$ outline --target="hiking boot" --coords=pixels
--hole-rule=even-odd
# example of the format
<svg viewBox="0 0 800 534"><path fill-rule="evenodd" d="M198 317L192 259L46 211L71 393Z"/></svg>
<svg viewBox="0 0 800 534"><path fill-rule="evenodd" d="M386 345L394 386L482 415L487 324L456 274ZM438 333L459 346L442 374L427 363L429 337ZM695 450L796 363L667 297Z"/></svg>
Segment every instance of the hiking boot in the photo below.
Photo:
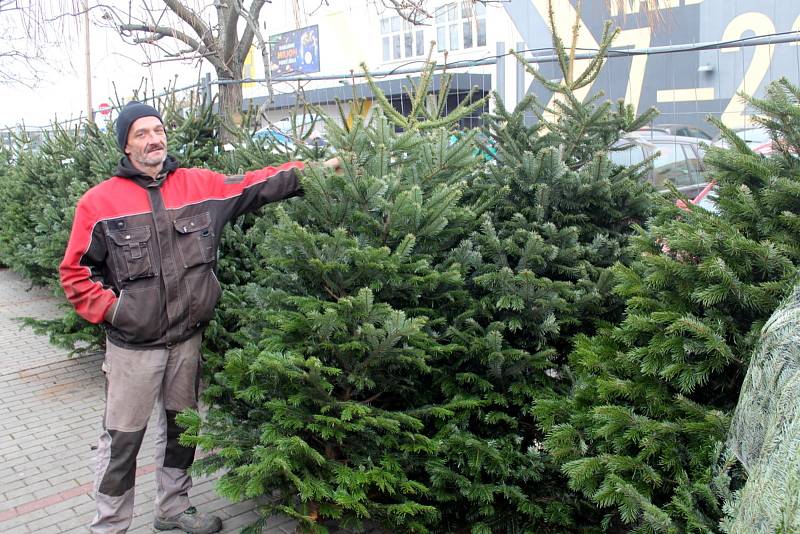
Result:
<svg viewBox="0 0 800 534"><path fill-rule="evenodd" d="M198 512L193 505L182 513L172 517L166 518L155 517L154 528L158 530L169 530L176 529L181 530L189 534L212 534L218 532L222 529L222 522L220 518L216 516Z"/></svg>

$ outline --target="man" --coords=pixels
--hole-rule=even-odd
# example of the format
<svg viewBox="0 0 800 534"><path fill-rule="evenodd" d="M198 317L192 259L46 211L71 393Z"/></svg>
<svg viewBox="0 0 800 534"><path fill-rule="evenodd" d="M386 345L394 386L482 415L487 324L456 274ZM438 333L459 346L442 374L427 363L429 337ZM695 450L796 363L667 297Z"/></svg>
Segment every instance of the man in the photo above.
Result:
<svg viewBox="0 0 800 534"><path fill-rule="evenodd" d="M121 533L128 529L133 513L136 459L152 409L157 405L155 529L180 529L191 534L209 534L221 530L221 519L198 512L189 504L188 493L193 481L186 470L192 465L195 449L178 444L180 430L174 418L183 409L197 407L202 330L212 318L221 290L215 273L217 250L225 223L266 203L303 194L297 176L304 167L302 162L291 162L236 176L226 176L204 169L178 167L178 161L168 155L165 128L156 108L132 101L123 108L116 122L117 141L124 154L114 176L86 192L77 204L71 236L60 269L61 281L67 297L84 319L106 326L107 346L103 368L107 380L106 409L97 454L95 481L96 514L90 528L93 533ZM337 167L337 158L324 162L327 167Z"/></svg>

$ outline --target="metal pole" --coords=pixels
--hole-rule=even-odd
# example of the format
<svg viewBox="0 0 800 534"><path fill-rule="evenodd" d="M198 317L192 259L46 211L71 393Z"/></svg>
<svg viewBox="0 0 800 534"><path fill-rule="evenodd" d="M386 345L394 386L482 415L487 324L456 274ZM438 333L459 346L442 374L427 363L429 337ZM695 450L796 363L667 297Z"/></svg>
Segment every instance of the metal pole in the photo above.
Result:
<svg viewBox="0 0 800 534"><path fill-rule="evenodd" d="M516 100L515 104L517 104L524 98L526 94L524 80L525 82L525 68L521 61L516 61L516 94L515 96ZM517 51L523 49L525 45L524 42L517 42L516 46Z"/></svg>
<svg viewBox="0 0 800 534"><path fill-rule="evenodd" d="M211 74L207 72L203 79L202 85L202 89L203 97L204 104L212 102L211 101L212 96L211 91Z"/></svg>
<svg viewBox="0 0 800 534"><path fill-rule="evenodd" d="M88 123L94 123L94 116L92 102L91 71L90 40L90 28L88 6L88 0L83 0L82 5L84 12L85 36L85 57L86 79L86 110Z"/></svg>
<svg viewBox="0 0 800 534"><path fill-rule="evenodd" d="M506 81L506 66L505 43L499 40L496 44L496 73L495 71L496 78L495 89L498 94L505 100L507 96L505 93Z"/></svg>
<svg viewBox="0 0 800 534"><path fill-rule="evenodd" d="M677 52L720 49L796 42L800 42L800 30L777 35L748 38L727 42L709 42L679 45L670 45L637 49L631 48L613 48L608 51L608 57L617 57L641 55L652 55ZM362 73L350 72L346 74L318 75L294 75L262 79L226 80L211 80L208 72L202 83L204 92L210 97L210 90L212 85L225 85L231 83L242 83L246 82L261 83L270 81L274 83L294 81L325 80L349 80L367 77ZM489 57L478 60L469 60L452 62L447 65L448 70L486 65L498 66L498 61L503 58ZM381 71L370 71L372 76L389 76L393 75L420 72L421 67L404 67ZM525 58L531 63L544 63L557 61L558 57L548 48L545 55L529 55ZM576 59L590 59L597 55L596 52L583 52L576 55ZM175 89L176 91L197 87L197 83L186 87ZM435 70L442 70L445 66L437 65ZM169 93L163 93L156 96L163 96ZM521 93L518 85L516 92ZM501 55L499 48L496 55ZM522 66L517 65L518 72Z"/></svg>
<svg viewBox="0 0 800 534"><path fill-rule="evenodd" d="M800 31L795 31L773 36L758 36L750 38L738 39L734 41L722 42L717 41L698 43L640 48L612 48L608 50L607 58L624 57L638 55L655 55L668 53L746 47L764 45L796 42L800 41ZM556 55L549 54L545 56L529 56L524 58L529 61L537 63L554 62L559 59ZM590 59L596 56L597 52L583 52L575 54L575 59Z"/></svg>
<svg viewBox="0 0 800 534"><path fill-rule="evenodd" d="M608 58L641 55L653 55L678 52L721 49L796 42L800 42L800 30L777 35L748 38L727 42L718 41L677 45L671 45L643 48L613 48L608 51ZM351 73L347 74L319 75L291 75L271 78L272 83L291 81L328 80L359 78L367 77L365 73ZM478 60L467 60L450 62L446 65L437 65L434 70L465 68L484 65L497 65L498 57L489 57ZM420 72L421 67L403 67L389 70L369 72L373 76L387 76L397 74ZM546 48L546 55L529 55L524 58L533 63L541 63L554 62L558 60L558 56L552 53L551 48ZM231 83L251 82L264 83L266 79L248 79L242 80L217 80L212 83L219 85ZM576 53L575 59L590 59L596 57L597 51Z"/></svg>

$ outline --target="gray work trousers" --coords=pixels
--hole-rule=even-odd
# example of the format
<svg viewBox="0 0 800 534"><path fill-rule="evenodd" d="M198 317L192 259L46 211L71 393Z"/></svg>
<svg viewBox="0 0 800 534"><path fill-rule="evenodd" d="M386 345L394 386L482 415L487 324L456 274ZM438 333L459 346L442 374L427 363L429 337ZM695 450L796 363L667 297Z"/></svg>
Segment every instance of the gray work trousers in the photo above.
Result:
<svg viewBox="0 0 800 534"><path fill-rule="evenodd" d="M184 447L177 442L182 430L176 425L175 416L183 409L196 408L200 375L200 345L203 334L199 333L190 339L170 347L161 349L134 350L118 347L108 341L103 369L106 375L106 405L102 433L99 439L94 485L96 505L96 514L91 524L91 532L97 534L116 534L126 532L131 522L133 513L136 460L153 407L158 405L155 444L155 475L157 490L154 512L160 517L170 517L181 513L189 507L188 492L193 483L187 470L194 460L195 447Z"/></svg>

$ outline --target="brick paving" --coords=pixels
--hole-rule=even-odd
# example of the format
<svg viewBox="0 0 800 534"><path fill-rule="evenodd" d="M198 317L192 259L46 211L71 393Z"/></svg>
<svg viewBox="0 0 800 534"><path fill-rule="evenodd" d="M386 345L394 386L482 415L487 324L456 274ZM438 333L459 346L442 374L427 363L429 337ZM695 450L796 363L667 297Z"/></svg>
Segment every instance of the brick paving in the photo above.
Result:
<svg viewBox="0 0 800 534"><path fill-rule="evenodd" d="M47 289L33 288L18 275L6 269L0 269L0 530L3 534L52 533L86 533L94 511L91 488L93 479L94 447L100 432L104 403L104 381L100 368L103 356L99 354L72 358L63 350L51 346L46 337L37 335L29 328L20 326L18 317L54 318L60 314L59 301ZM257 518L254 502L231 503L213 493L214 477L196 479L190 495L193 503L204 512L214 512L224 519L224 533L237 532ZM148 433L138 457L139 471L136 482L136 502L130 534L154 533L151 525L154 495L152 437ZM295 523L286 517L274 516L264 531L269 534L294 533Z"/></svg>

